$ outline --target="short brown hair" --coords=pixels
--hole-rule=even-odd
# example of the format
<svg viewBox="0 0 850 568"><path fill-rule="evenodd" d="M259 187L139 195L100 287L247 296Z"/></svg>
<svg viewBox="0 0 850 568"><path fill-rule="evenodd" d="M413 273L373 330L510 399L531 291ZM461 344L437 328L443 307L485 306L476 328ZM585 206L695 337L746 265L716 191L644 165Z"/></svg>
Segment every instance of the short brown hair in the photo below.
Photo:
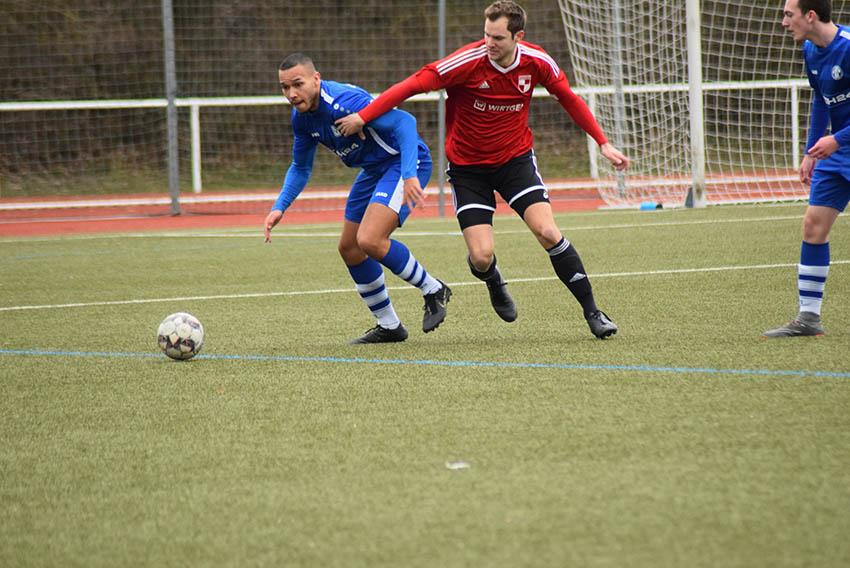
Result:
<svg viewBox="0 0 850 568"><path fill-rule="evenodd" d="M494 22L504 16L508 19L508 29L514 37L518 31L524 30L526 22L526 14L523 8L516 3L510 0L499 0L491 4L484 12L486 18Z"/></svg>

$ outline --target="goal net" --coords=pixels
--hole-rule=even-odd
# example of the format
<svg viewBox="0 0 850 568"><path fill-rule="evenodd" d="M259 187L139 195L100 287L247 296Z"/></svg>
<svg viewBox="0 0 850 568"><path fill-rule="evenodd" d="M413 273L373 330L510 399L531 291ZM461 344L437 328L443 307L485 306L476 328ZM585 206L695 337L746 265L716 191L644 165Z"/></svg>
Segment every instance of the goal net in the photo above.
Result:
<svg viewBox="0 0 850 568"><path fill-rule="evenodd" d="M575 88L588 90L587 99L610 140L632 159L628 173L618 175L601 155L595 154L593 170L600 192L611 206L628 206L647 201L680 206L694 196L689 191L703 168L706 203L776 200L805 197L809 189L800 183L796 172L806 141L812 92L804 78L801 48L781 25L781 3L752 0L665 0L658 2L632 2L624 0L558 0L575 75ZM701 53L701 104L693 104L689 82L688 54ZM700 25L689 32L687 22L688 2L697 7ZM690 121L701 105L702 117L695 132L702 131L702 140L693 139ZM834 2L833 21L846 22L850 10Z"/></svg>

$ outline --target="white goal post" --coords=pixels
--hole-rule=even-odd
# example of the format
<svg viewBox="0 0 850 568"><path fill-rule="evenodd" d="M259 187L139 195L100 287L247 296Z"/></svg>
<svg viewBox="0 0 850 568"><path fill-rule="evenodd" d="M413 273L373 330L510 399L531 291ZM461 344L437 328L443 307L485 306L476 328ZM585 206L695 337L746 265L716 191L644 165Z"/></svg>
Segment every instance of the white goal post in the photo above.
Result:
<svg viewBox="0 0 850 568"><path fill-rule="evenodd" d="M800 183L796 172L806 138L811 92L805 77L799 43L795 43L781 25L781 4L757 0L660 0L656 2L634 2L626 0L558 0L578 89L594 88L590 106L610 140L632 160L628 173L618 175L602 156L594 153L592 170L601 194L610 206L632 206L646 201L675 206L700 206L710 203L797 199L807 196L808 188ZM834 9L833 20L841 19L840 9Z"/></svg>

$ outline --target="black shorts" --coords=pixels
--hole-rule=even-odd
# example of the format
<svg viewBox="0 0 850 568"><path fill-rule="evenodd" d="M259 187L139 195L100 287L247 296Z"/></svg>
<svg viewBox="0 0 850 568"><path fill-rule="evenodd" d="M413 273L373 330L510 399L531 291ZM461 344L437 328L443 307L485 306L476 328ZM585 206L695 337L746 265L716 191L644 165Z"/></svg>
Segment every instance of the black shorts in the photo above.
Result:
<svg viewBox="0 0 850 568"><path fill-rule="evenodd" d="M495 192L499 193L506 202L522 217L529 206L539 202L549 202L548 192L537 170L533 149L498 166L457 165L450 163L447 172L453 195L455 212L462 230L470 226L482 224L492 225L496 204Z"/></svg>

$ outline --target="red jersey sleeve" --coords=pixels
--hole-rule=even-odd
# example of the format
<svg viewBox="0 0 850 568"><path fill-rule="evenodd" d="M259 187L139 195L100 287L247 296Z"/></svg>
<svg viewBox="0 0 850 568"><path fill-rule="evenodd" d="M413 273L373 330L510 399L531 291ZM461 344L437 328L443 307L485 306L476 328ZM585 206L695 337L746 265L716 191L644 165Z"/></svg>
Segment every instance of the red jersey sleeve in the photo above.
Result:
<svg viewBox="0 0 850 568"><path fill-rule="evenodd" d="M555 80L549 83L543 83L547 90L554 96L569 115L573 121L597 142L600 146L608 142L601 128L585 102L569 88L569 83L561 70L560 76Z"/></svg>
<svg viewBox="0 0 850 568"><path fill-rule="evenodd" d="M384 114L400 104L413 95L441 88L438 75L426 66L416 73L390 87L368 105L362 109L358 113L362 120L367 123Z"/></svg>

